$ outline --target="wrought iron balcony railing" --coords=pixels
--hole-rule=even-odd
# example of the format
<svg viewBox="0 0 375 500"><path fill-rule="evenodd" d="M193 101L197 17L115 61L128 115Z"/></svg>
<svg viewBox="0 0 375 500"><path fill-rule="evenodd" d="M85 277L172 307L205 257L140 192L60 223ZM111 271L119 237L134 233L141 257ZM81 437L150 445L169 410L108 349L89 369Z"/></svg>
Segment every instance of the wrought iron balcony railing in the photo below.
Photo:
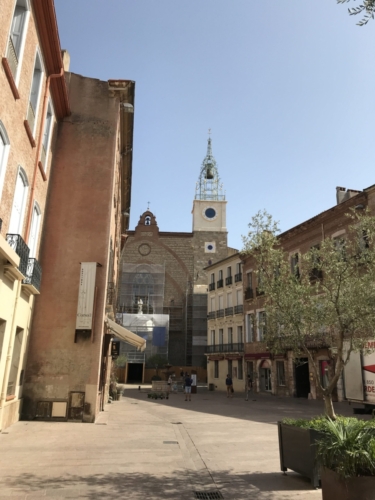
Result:
<svg viewBox="0 0 375 500"><path fill-rule="evenodd" d="M25 277L27 273L29 254L30 250L29 248L21 236L17 234L7 234L6 237L7 242L10 246L20 258L20 261L18 269Z"/></svg>
<svg viewBox="0 0 375 500"><path fill-rule="evenodd" d="M232 316L233 314L233 307L229 307L225 308L225 316Z"/></svg>
<svg viewBox="0 0 375 500"><path fill-rule="evenodd" d="M239 352L243 352L244 348L244 343L227 343L229 344L224 344L210 345L205 347L205 351L207 354L218 353L226 353Z"/></svg>
<svg viewBox="0 0 375 500"><path fill-rule="evenodd" d="M13 78L16 78L16 76L18 65L18 59L12 40L10 36L9 39L7 51L7 58L9 66L13 75Z"/></svg>
<svg viewBox="0 0 375 500"><path fill-rule="evenodd" d="M22 283L25 285L32 285L36 290L40 291L42 274L42 269L38 261L34 258L29 258L27 267L26 276Z"/></svg>
<svg viewBox="0 0 375 500"><path fill-rule="evenodd" d="M215 290L215 283L213 282L209 284L209 291Z"/></svg>
<svg viewBox="0 0 375 500"><path fill-rule="evenodd" d="M235 274L235 281L236 283L242 281L242 273L237 273L239 274Z"/></svg>
<svg viewBox="0 0 375 500"><path fill-rule="evenodd" d="M252 299L253 299L254 295L254 293L252 288L247 288L245 291L245 300Z"/></svg>
<svg viewBox="0 0 375 500"><path fill-rule="evenodd" d="M223 279L219 280L217 282L217 287L218 289L223 287Z"/></svg>
<svg viewBox="0 0 375 500"><path fill-rule="evenodd" d="M216 316L217 318L224 317L224 309L220 309L216 311Z"/></svg>
<svg viewBox="0 0 375 500"><path fill-rule="evenodd" d="M210 319L215 319L216 317L216 311L212 311L208 313L207 317L210 321Z"/></svg>
<svg viewBox="0 0 375 500"><path fill-rule="evenodd" d="M230 277L226 277L226 285L231 285L232 283L232 276L228 276Z"/></svg>
<svg viewBox="0 0 375 500"><path fill-rule="evenodd" d="M234 306L234 314L242 314L243 312L243 306L242 304L240 305Z"/></svg>

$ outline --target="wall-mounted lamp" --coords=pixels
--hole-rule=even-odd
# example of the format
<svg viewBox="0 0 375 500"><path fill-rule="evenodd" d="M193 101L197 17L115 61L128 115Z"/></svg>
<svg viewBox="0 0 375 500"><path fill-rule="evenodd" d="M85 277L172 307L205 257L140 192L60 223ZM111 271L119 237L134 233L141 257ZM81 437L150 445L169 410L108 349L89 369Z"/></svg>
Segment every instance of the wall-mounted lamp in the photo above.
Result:
<svg viewBox="0 0 375 500"><path fill-rule="evenodd" d="M132 104L123 102L121 104L120 102L120 107L124 112L129 113L134 113L134 108Z"/></svg>

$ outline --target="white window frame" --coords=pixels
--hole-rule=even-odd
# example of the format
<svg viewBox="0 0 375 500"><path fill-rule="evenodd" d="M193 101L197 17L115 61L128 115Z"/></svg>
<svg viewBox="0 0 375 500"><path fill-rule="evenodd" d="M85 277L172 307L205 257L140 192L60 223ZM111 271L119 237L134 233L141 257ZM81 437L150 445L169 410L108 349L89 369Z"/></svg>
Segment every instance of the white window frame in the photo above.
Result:
<svg viewBox="0 0 375 500"><path fill-rule="evenodd" d="M47 173L48 160L49 156L51 142L52 136L52 131L55 119L54 109L51 100L49 100L48 103L45 120L44 128L43 133L42 140L41 156L44 147L45 147L45 159L43 163L42 156L40 158L43 168L45 173ZM46 130L48 125L46 120L49 112L51 116L51 120L48 129L48 131ZM47 134L47 138L46 145L44 139Z"/></svg>
<svg viewBox="0 0 375 500"><path fill-rule="evenodd" d="M218 308L219 310L223 310L224 308L224 298L223 294L219 295L218 296Z"/></svg>
<svg viewBox="0 0 375 500"><path fill-rule="evenodd" d="M38 246L41 221L41 214L42 216L41 210L37 202L34 201L32 213L32 217L30 229L30 234L28 244L30 250L29 254L29 258L36 258ZM34 229L34 218L37 217L37 221L36 221L34 241L30 245L30 241L32 237L32 232Z"/></svg>
<svg viewBox="0 0 375 500"><path fill-rule="evenodd" d="M227 295L226 299L227 301L227 306L226 306L227 308L232 307L233 307L233 299L232 292L228 292Z"/></svg>
<svg viewBox="0 0 375 500"><path fill-rule="evenodd" d="M30 89L29 98L27 103L26 118L28 118L29 107L31 104L31 99L32 95L34 78L35 70L38 64L40 68L40 78L39 85L37 93L37 98L35 104L35 110L33 107L34 115L34 122L33 127L29 127L34 138L38 120L38 114L41 97L41 94L43 86L43 78L45 73L42 55L41 54L39 48L37 48L35 57L34 62L32 75Z"/></svg>
<svg viewBox="0 0 375 500"><path fill-rule="evenodd" d="M1 139L4 144L4 148L1 156L0 157L0 202L1 199L4 183L5 176L7 165L10 147L10 143L9 138L4 125L0 119L0 133Z"/></svg>
<svg viewBox="0 0 375 500"><path fill-rule="evenodd" d="M9 40L11 36L14 17L15 12L17 5L22 5L25 9L25 16L23 26L22 36L18 58L18 62L16 76L13 75L14 80L17 87L19 83L23 58L27 35L28 25L29 22L31 9L30 4L30 0L17 0L14 4L14 8L8 35L6 42L7 45L5 49L5 54L8 54L8 48Z"/></svg>
<svg viewBox="0 0 375 500"><path fill-rule="evenodd" d="M235 305L243 305L243 290L237 288L236 291L236 300L237 304Z"/></svg>
<svg viewBox="0 0 375 500"><path fill-rule="evenodd" d="M28 196L28 192L29 184L27 176L25 170L19 165L16 178L15 190L14 188L12 207L9 226L9 234L18 234L22 235L23 224L24 220L25 212ZM24 185L24 189L21 208L20 212L20 216L18 224L18 230L14 231L12 227L11 228L13 209L14 209L14 198L16 194L16 190L17 182L19 177L21 177L23 181Z"/></svg>

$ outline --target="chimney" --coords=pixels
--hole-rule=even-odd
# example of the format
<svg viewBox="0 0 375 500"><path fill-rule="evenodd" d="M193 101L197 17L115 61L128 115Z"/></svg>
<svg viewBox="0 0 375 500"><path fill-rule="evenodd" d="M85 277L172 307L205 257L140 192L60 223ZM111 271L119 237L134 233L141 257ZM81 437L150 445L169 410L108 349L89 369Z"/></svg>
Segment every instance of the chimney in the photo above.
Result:
<svg viewBox="0 0 375 500"><path fill-rule="evenodd" d="M64 49L61 52L63 63L64 70L65 72L69 72L70 64L70 55L68 51Z"/></svg>
<svg viewBox="0 0 375 500"><path fill-rule="evenodd" d="M361 192L359 190L347 189L344 187L336 187L336 196L337 204L339 204L351 198Z"/></svg>

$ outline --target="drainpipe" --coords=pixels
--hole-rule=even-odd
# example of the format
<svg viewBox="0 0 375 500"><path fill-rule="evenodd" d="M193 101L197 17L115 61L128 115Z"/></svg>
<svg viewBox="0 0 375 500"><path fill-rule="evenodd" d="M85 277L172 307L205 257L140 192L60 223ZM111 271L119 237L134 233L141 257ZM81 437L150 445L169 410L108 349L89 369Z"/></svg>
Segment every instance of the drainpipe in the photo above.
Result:
<svg viewBox="0 0 375 500"><path fill-rule="evenodd" d="M45 124L47 103L48 103L50 80L53 78L58 78L64 76L64 67L62 66L59 73L49 75L47 78L43 102L42 113L39 136L37 146L35 164L32 183L30 195L30 201L27 214L26 225L25 242L28 243L31 227L32 211L34 198L34 194L36 183L38 168L39 158L43 140L43 133Z"/></svg>

